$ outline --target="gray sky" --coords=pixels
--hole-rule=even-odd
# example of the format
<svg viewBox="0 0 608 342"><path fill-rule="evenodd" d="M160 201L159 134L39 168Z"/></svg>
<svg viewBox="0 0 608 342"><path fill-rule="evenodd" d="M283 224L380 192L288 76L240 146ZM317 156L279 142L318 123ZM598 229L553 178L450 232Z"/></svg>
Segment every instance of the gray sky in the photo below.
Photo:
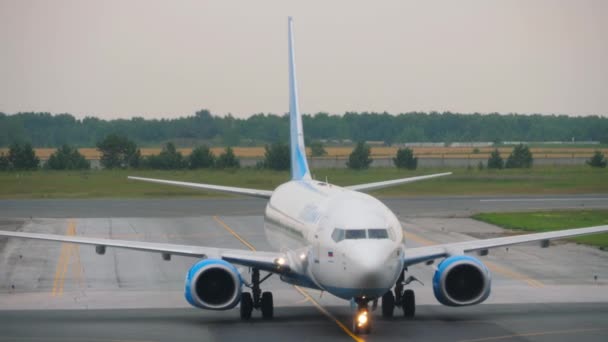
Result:
<svg viewBox="0 0 608 342"><path fill-rule="evenodd" d="M260 112L282 113L288 111L287 36L287 15L294 16L301 111L305 113L359 111L425 111L551 113L608 115L608 1L532 1L310 1L205 1L199 0L185 1L63 1L0 0L0 111L8 113L27 111L69 112L79 117L94 115L106 118L141 116L152 118L190 115L204 107L219 115L229 113L241 117Z"/></svg>

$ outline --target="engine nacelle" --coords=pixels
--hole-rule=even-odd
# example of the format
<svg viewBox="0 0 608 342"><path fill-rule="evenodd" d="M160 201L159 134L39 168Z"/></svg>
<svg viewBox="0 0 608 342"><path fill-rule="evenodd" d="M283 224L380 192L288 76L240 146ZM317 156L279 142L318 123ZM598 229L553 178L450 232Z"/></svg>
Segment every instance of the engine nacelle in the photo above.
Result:
<svg viewBox="0 0 608 342"><path fill-rule="evenodd" d="M195 264L187 273L185 283L185 298L191 305L200 308L214 310L227 310L233 308L239 303L241 295L241 290L243 282L239 272L232 264L220 259L205 259Z"/></svg>
<svg viewBox="0 0 608 342"><path fill-rule="evenodd" d="M465 306L478 304L487 299L490 293L491 283L490 273L483 263L477 259L470 256L463 255L461 256L453 256L444 260L438 265L437 270L433 278L433 288L436 299L441 303L448 306Z"/></svg>

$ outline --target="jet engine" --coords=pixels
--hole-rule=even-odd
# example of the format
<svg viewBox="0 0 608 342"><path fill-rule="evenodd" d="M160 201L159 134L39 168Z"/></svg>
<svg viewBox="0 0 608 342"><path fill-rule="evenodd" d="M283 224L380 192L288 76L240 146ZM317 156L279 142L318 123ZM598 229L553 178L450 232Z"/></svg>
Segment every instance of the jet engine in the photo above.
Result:
<svg viewBox="0 0 608 342"><path fill-rule="evenodd" d="M449 306L466 306L480 303L487 299L490 293L491 283L490 273L483 263L477 259L470 256L462 255L447 258L439 264L433 278L433 286L434 294L437 300L444 305Z"/></svg>
<svg viewBox="0 0 608 342"><path fill-rule="evenodd" d="M236 306L240 300L243 282L239 272L232 264L220 259L205 259L197 263L191 267L186 276L185 285L185 299L193 306L204 309L217 310L227 310Z"/></svg>

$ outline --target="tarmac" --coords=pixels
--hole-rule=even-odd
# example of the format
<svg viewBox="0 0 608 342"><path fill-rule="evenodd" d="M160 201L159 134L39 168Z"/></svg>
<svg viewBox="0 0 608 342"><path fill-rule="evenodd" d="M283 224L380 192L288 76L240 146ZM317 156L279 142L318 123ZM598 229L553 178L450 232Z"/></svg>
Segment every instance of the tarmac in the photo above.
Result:
<svg viewBox="0 0 608 342"><path fill-rule="evenodd" d="M351 307L348 302L317 291L297 289L273 277L262 284L263 289L272 291L275 298L275 320L263 321L257 312L249 323L240 321L237 309L217 312L190 308L183 298L183 280L188 268L197 260L178 256L167 262L156 254L110 249L102 256L96 254L93 247L25 240L0 238L0 341L109 341L280 340L361 340L456 341L560 341L608 341L608 252L572 243L556 242L546 249L535 245L496 249L481 259L493 274L492 294L485 304L464 308L450 308L439 305L432 295L433 266L419 265L409 268L424 284L412 284L418 304L417 316L411 321L399 316L384 320L377 310L374 315L374 333L359 337L350 334ZM0 200L0 229L239 248L247 248L226 229L226 225L258 250L271 250L264 237L262 212L266 202L253 199L224 199L114 200ZM567 196L393 198L383 199L399 216L405 228L407 245L412 246L502 236L511 232L467 218L473 212L560 208L608 208L608 195ZM248 269L241 269L243 276L249 277Z"/></svg>

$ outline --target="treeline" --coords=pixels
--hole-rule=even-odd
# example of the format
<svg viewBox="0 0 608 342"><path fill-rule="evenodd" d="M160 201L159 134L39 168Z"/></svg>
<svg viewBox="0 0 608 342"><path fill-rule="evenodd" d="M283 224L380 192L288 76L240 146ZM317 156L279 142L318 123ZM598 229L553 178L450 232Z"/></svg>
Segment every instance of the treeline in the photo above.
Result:
<svg viewBox="0 0 608 342"><path fill-rule="evenodd" d="M178 151L172 142L167 142L159 154L142 157L140 150L135 143L125 136L110 134L97 143L97 148L101 153L100 163L104 169L126 168L170 170L212 168L222 169L231 168L240 168L240 162L234 153L231 147L226 147L223 153L216 157L206 145L195 147L189 155L185 156ZM40 160L35 154L31 144L12 143L7 154L0 152L0 171L11 171L36 170L40 167L50 170L90 170L90 164L78 150L68 145L64 145L57 149L44 164L40 166ZM533 163L533 156L528 146L520 144L515 146L505 162L497 148L492 152L485 165L480 161L478 165L478 169L531 168ZM255 164L258 169L290 170L290 150L287 144L278 142L265 146L265 152L264 159ZM373 161L370 146L363 142L358 142L350 154L346 164L348 168L359 170L368 168ZM393 160L395 167L403 169L416 170L418 162L418 158L414 156L413 149L407 148L399 148ZM601 151L595 151L594 155L586 162L590 167L606 168L608 162ZM312 155L324 155L324 149L321 143L315 142Z"/></svg>
<svg viewBox="0 0 608 342"><path fill-rule="evenodd" d="M302 116L307 140L368 141L383 141L388 145L407 142L456 142L549 141L600 141L608 144L608 118L597 116L580 117L548 115L487 114L427 113L414 112L395 115L384 113L348 113L341 115L331 115L324 113ZM104 120L94 117L78 119L69 114L52 115L48 113L20 113L12 115L0 114L0 146L5 147L14 142L28 142L37 147L57 147L67 144L77 147L93 146L109 134L115 133L127 136L141 146L157 146L173 140L178 146L195 146L202 143L214 146L247 146L262 145L288 141L289 123L287 115L257 114L242 120L231 116L215 116L205 109L192 116L170 119L146 119L139 117L128 119Z"/></svg>
<svg viewBox="0 0 608 342"><path fill-rule="evenodd" d="M236 157L231 147L227 147L223 153L216 157L206 145L198 146L193 149L190 155L186 156L182 155L171 141L167 143L159 154L142 157L140 150L134 142L125 136L114 134L110 134L96 144L97 148L101 153L100 163L104 169L127 168L161 169L168 170L191 168L189 169L210 168L214 167L222 169L229 168L240 168L240 162Z"/></svg>

